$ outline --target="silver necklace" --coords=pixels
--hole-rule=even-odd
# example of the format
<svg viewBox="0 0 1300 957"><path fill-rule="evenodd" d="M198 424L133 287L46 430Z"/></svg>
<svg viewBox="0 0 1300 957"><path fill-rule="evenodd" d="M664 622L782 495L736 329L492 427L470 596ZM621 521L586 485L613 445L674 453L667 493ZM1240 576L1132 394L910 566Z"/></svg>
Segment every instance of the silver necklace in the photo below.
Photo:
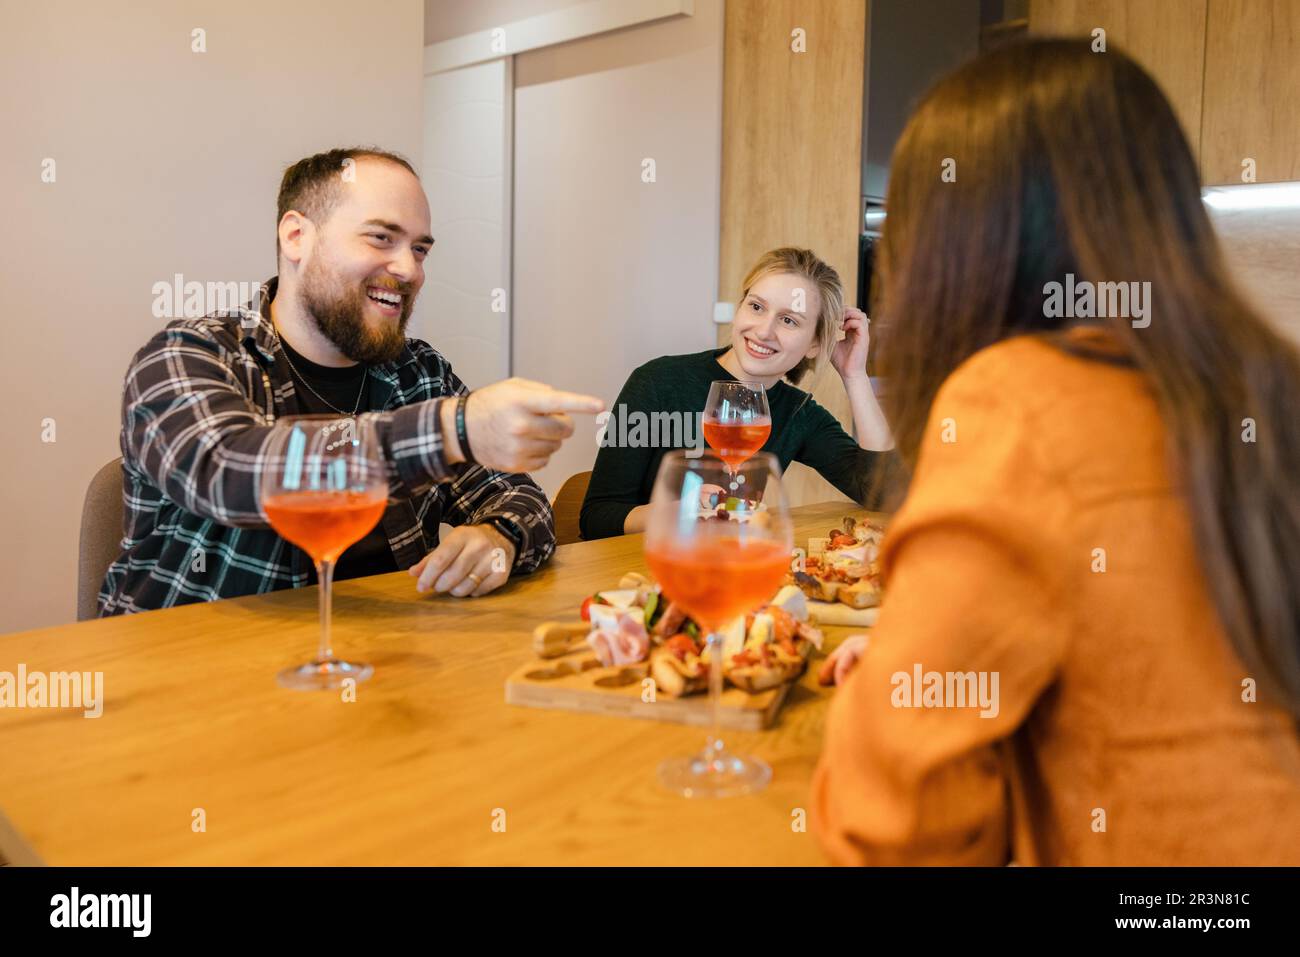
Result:
<svg viewBox="0 0 1300 957"><path fill-rule="evenodd" d="M363 375L354 410L350 413L339 409L318 393L296 367L289 357L287 350L282 350L286 362L304 386L320 401L335 412L341 415L350 415L355 416L358 412L368 379L368 367L363 367Z"/></svg>

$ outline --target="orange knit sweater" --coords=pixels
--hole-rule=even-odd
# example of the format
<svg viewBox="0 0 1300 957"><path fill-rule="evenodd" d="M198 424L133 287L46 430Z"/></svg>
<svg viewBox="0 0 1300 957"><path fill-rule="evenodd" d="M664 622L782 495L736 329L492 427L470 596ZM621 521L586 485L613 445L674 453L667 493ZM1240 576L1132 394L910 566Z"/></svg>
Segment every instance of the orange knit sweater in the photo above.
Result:
<svg viewBox="0 0 1300 957"><path fill-rule="evenodd" d="M1232 650L1212 605L1185 507L1167 459L1164 426L1143 375L1133 370L1073 357L1033 337L1020 337L984 349L950 376L935 399L909 496L895 517L883 548L887 595L864 657L832 701L824 749L814 780L812 825L833 862L863 864L1300 865L1300 742L1294 722L1260 686L1250 702L1249 672Z"/></svg>

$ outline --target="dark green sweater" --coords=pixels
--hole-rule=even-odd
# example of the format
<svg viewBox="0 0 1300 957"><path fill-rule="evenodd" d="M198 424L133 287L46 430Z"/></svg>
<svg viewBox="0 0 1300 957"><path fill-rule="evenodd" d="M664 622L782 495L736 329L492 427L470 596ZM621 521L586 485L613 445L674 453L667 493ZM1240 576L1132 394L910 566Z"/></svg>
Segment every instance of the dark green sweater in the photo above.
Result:
<svg viewBox="0 0 1300 957"><path fill-rule="evenodd" d="M704 445L698 424L712 381L735 379L717 360L727 349L657 358L637 368L627 380L612 409L580 516L582 538L591 540L623 534L625 517L634 507L649 503L660 462L667 450ZM812 468L852 500L864 504L873 473L885 454L861 449L839 422L807 393L783 381L767 391L773 430L763 450L776 455L784 472L794 460ZM677 427L651 444L649 435L635 435L638 422L644 434L650 432L649 416L661 412L676 413ZM664 432L661 417L655 431Z"/></svg>

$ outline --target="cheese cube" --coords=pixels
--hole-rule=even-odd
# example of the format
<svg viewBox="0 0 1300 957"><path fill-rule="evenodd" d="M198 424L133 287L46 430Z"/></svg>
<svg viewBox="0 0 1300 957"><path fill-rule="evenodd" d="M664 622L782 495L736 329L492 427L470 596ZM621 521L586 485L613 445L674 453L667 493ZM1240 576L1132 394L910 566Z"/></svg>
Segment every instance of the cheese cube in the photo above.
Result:
<svg viewBox="0 0 1300 957"><path fill-rule="evenodd" d="M625 615L644 625L644 609L639 607L621 609L611 605L604 605L593 603L589 607L590 620L593 630L600 630L617 631L619 615Z"/></svg>
<svg viewBox="0 0 1300 957"><path fill-rule="evenodd" d="M637 589L620 589L600 592L598 596L615 608L626 609L633 605L637 595Z"/></svg>
<svg viewBox="0 0 1300 957"><path fill-rule="evenodd" d="M737 618L722 632L722 648L723 662L728 661L730 657L741 652L745 645L745 639L744 618Z"/></svg>
<svg viewBox="0 0 1300 957"><path fill-rule="evenodd" d="M745 643L745 647L759 647L771 641L775 631L775 623L772 615L768 613L760 613L755 615L753 623L749 631L748 638Z"/></svg>

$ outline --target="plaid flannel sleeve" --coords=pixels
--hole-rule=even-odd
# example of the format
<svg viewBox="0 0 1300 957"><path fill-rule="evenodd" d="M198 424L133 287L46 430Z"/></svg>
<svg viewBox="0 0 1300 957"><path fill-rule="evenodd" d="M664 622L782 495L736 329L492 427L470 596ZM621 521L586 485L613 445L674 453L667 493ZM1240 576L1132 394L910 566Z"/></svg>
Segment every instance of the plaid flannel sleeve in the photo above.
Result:
<svg viewBox="0 0 1300 957"><path fill-rule="evenodd" d="M474 464L463 463L453 467L455 478L447 489L447 504L443 517L450 525L483 524L492 519L505 519L518 528L523 537L515 558L513 573L524 574L536 570L553 555L556 543L553 512L545 493L528 475L500 472ZM448 366L441 372L453 396L467 395L468 389Z"/></svg>
<svg viewBox="0 0 1300 957"><path fill-rule="evenodd" d="M223 342L220 330L202 319L172 322L135 355L126 377L123 396L123 456L170 499L186 510L225 525L263 528L267 523L260 506L259 484L267 462L274 408L258 409L254 396L271 403L260 366L237 359L235 341ZM370 414L390 464L393 482L410 494L417 494L454 475L444 456L438 414L439 398L392 411Z"/></svg>

